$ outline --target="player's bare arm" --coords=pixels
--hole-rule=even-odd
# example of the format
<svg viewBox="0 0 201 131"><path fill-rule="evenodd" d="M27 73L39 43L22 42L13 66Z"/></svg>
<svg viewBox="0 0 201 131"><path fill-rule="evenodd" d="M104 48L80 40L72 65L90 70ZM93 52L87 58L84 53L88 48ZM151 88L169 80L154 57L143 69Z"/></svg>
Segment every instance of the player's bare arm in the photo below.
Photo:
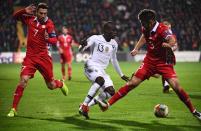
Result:
<svg viewBox="0 0 201 131"><path fill-rule="evenodd" d="M142 34L134 49L129 53L133 56L135 56L138 52L139 50L146 42L144 35Z"/></svg>

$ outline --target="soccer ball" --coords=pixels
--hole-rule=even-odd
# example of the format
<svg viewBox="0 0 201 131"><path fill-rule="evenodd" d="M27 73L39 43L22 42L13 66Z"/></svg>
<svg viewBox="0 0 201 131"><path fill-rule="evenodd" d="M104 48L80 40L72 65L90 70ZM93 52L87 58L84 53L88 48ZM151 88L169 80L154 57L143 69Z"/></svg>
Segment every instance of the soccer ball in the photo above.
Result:
<svg viewBox="0 0 201 131"><path fill-rule="evenodd" d="M154 113L156 117L159 117L164 118L168 116L169 111L168 110L168 106L164 104L157 104L154 108Z"/></svg>

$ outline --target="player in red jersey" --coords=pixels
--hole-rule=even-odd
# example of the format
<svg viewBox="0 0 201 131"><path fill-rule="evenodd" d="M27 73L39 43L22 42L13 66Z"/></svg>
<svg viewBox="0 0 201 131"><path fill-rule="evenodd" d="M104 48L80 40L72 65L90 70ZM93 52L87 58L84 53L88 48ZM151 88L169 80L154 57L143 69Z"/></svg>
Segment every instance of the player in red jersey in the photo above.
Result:
<svg viewBox="0 0 201 131"><path fill-rule="evenodd" d="M163 93L168 93L173 90L170 86L168 82L166 81L164 77L162 77L162 83L163 89ZM170 22L167 21L163 21L163 24L167 26L170 30L171 33L172 31L171 30L171 26ZM178 45L177 42L176 42L174 46L170 48L174 51L177 50ZM154 74L153 77L158 78L161 76L158 74ZM173 35L175 38L176 40L176 37L177 36Z"/></svg>
<svg viewBox="0 0 201 131"><path fill-rule="evenodd" d="M197 111L196 110L194 106L192 104L190 99L188 95L184 90L179 83L179 82L173 67L173 64L175 64L175 57L171 47L175 46L176 41L175 38L170 31L169 28L162 23L157 22L156 18L156 14L155 11L148 9L142 9L138 15L138 18L142 26L142 34L138 42L135 47L131 52L131 55L134 56L138 53L139 48L146 43L147 45L147 53L145 57L143 62L139 68L128 83L119 89L106 103L102 101L98 101L99 104L102 110L103 111L107 110L109 106L111 106L116 102L122 98L129 92L133 89L137 87L143 81L156 73L162 75L168 82L176 93L180 99L188 108L193 115L200 120L201 120L201 113Z"/></svg>
<svg viewBox="0 0 201 131"><path fill-rule="evenodd" d="M62 79L65 80L66 80L65 67L66 62L68 66L68 80L71 80L72 76L72 61L73 57L72 46L73 41L74 41L72 36L71 36L67 27L65 26L63 26L62 29L62 36L61 34L58 38L58 42L57 46L60 54L60 61L61 65Z"/></svg>
<svg viewBox="0 0 201 131"><path fill-rule="evenodd" d="M28 26L28 32L27 47L26 56L23 61L20 76L20 80L16 88L14 95L13 103L12 108L8 114L7 116L9 117L13 117L17 115L17 107L22 96L25 88L26 87L29 80L34 77L34 75L37 70L40 72L44 79L48 88L52 90L58 88L60 88L63 94L67 96L68 90L68 89L64 83L65 82L63 82L59 80L55 80L53 76L53 68L52 59L48 51L48 44L56 44L57 42L54 25L52 21L47 16L48 8L47 4L43 3L39 3L37 7L36 8L33 4L15 13L14 14L14 18L21 21ZM36 16L33 15L35 10L36 10Z"/></svg>

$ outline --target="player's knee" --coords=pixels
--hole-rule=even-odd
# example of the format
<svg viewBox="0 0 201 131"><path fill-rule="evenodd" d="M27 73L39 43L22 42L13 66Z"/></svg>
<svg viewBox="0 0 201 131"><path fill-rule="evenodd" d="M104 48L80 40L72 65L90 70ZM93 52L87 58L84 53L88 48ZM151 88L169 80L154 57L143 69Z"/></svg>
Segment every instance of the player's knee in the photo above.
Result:
<svg viewBox="0 0 201 131"><path fill-rule="evenodd" d="M113 96L115 93L115 88L114 90L113 86L109 86L111 87L107 87L104 91L110 94L110 96Z"/></svg>
<svg viewBox="0 0 201 131"><path fill-rule="evenodd" d="M104 78L100 76L96 78L95 82L101 86L103 86L105 82Z"/></svg>
<svg viewBox="0 0 201 131"><path fill-rule="evenodd" d="M22 76L20 81L20 85L24 88L25 88L28 82L29 78L28 76Z"/></svg>
<svg viewBox="0 0 201 131"><path fill-rule="evenodd" d="M133 76L131 80L128 82L128 86L132 88L134 88L138 86L142 81L142 80L134 76Z"/></svg>

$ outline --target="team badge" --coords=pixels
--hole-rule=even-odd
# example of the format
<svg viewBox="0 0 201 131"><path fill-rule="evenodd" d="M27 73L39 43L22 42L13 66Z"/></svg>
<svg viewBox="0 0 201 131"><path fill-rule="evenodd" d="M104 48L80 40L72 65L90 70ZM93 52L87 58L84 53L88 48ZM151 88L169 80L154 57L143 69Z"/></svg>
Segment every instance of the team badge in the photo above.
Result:
<svg viewBox="0 0 201 131"><path fill-rule="evenodd" d="M105 50L105 52L108 52L109 51L109 47L106 47Z"/></svg>
<svg viewBox="0 0 201 131"><path fill-rule="evenodd" d="M43 30L45 28L47 27L44 25L42 25Z"/></svg>

